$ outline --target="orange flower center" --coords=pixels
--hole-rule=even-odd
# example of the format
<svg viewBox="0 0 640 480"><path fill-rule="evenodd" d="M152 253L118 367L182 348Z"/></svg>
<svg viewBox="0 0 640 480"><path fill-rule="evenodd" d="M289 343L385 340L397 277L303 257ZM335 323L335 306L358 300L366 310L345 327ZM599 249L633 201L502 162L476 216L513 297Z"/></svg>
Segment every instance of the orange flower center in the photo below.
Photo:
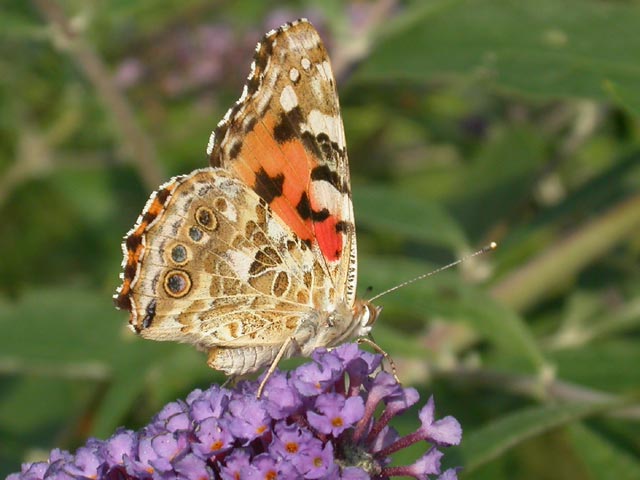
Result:
<svg viewBox="0 0 640 480"><path fill-rule="evenodd" d="M218 450L223 447L223 442L220 440L218 440L211 445L210 450L213 451Z"/></svg>

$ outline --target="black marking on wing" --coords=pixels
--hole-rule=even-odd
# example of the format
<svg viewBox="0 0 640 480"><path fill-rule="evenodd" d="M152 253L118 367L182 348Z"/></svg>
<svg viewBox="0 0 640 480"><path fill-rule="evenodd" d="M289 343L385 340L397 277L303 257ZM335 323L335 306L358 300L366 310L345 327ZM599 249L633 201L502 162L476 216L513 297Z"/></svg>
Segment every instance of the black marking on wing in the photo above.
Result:
<svg viewBox="0 0 640 480"><path fill-rule="evenodd" d="M311 179L325 181L329 183L337 190L342 193L344 193L344 186L337 172L333 170L327 165L321 165L314 168L311 173Z"/></svg>
<svg viewBox="0 0 640 480"><path fill-rule="evenodd" d="M301 109L297 106L281 116L278 123L274 128L274 139L279 143L284 143L293 139L300 137L300 125L303 123L304 119Z"/></svg>
<svg viewBox="0 0 640 480"><path fill-rule="evenodd" d="M256 180L253 188L257 194L267 202L270 203L276 198L282 196L284 179L284 174L279 174L272 177L262 168L256 173Z"/></svg>
<svg viewBox="0 0 640 480"><path fill-rule="evenodd" d="M326 220L330 215L328 209L324 208L320 211L316 211L312 210L310 202L308 196L306 192L304 192L301 197L301 198L296 207L298 213L303 220L307 220L310 219L314 222L320 222Z"/></svg>
<svg viewBox="0 0 640 480"><path fill-rule="evenodd" d="M152 299L146 307L145 310L145 316L142 321L142 328L146 329L150 326L156 314L156 307L157 303L156 299ZM137 332L139 327L136 327Z"/></svg>

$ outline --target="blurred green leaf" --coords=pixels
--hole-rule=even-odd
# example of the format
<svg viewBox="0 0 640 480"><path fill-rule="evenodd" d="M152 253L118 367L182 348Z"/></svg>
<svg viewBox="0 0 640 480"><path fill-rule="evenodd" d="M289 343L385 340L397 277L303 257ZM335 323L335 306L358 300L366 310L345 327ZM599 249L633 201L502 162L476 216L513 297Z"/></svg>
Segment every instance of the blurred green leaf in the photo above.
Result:
<svg viewBox="0 0 640 480"><path fill-rule="evenodd" d="M125 328L127 315L114 309L109 294L74 288L63 287L26 292L17 302L7 301L0 302L0 327L3 331L0 341L0 370L6 374L53 377L61 381L88 381L97 388L101 385L107 385L104 395L97 403L101 406L96 410L92 425L93 434L103 437L107 436L118 426L137 398L146 387L149 372L155 367L164 365L174 351L192 348L184 345L146 341L137 338ZM192 369L193 374L203 375L201 370ZM199 358L204 369L204 358Z"/></svg>
<svg viewBox="0 0 640 480"><path fill-rule="evenodd" d="M395 316L402 318L402 311L409 312L421 318L443 317L451 321L463 322L498 347L523 359L528 366L528 371L535 371L543 367L547 363L533 335L522 319L511 310L492 300L486 294L471 286L466 284L458 277L447 272L443 272L434 277L428 278L410 286L399 289L375 302L390 308L380 320ZM409 262L396 258L368 257L361 257L361 278L366 279L367 284L378 285L383 289L400 283L417 275L433 270L433 267L417 262Z"/></svg>
<svg viewBox="0 0 640 480"><path fill-rule="evenodd" d="M427 243L441 247L445 247L458 251L462 251L468 247L465 235L452 217L440 205L430 202L404 196L399 198L396 190L372 185L354 185L354 203L357 207L357 222L364 225L373 230L379 231L387 235L401 236L406 239ZM437 229L433 226L438 225Z"/></svg>
<svg viewBox="0 0 640 480"><path fill-rule="evenodd" d="M617 100L619 96L637 106L640 101L637 86L640 76L637 60L640 56L640 38L636 33L640 18L640 9L633 3L586 0L540 0L532 3L515 0L442 0L435 2L418 2L398 21L392 23L357 73L358 81L407 79L421 82L447 73L484 79L506 89L547 98L570 97L586 97L601 100ZM612 89L625 92L612 97Z"/></svg>
<svg viewBox="0 0 640 480"><path fill-rule="evenodd" d="M92 389L89 384L80 382L62 382L58 379L39 376L13 376L0 379L0 421L2 436L8 440L6 444L0 446L0 458L8 452L3 451L5 447L17 448L21 443L34 446L43 445L45 439L68 433L68 429L75 424L83 411L84 405L91 399ZM47 398L47 408L42 408L42 398Z"/></svg>
<svg viewBox="0 0 640 480"><path fill-rule="evenodd" d="M640 371L637 367L640 363L640 350L636 342L628 339L616 339L573 348L567 348L548 353L553 362L558 367L557 373L559 377L580 385L612 392L622 393L637 390L640 385Z"/></svg>
<svg viewBox="0 0 640 480"><path fill-rule="evenodd" d="M81 362L105 362L114 356L114 343L121 343L119 336L126 316L114 310L109 293L100 294L77 288L66 287L60 288L51 287L37 291L28 291L16 301L4 299L0 303L0 324L3 334L0 338L0 357L4 362L12 361L24 366L50 368L53 362L58 364L59 369L64 363Z"/></svg>
<svg viewBox="0 0 640 480"><path fill-rule="evenodd" d="M640 99L634 89L630 91L628 87L606 80L603 84L603 88L607 91L617 104L622 106L637 116L640 116Z"/></svg>
<svg viewBox="0 0 640 480"><path fill-rule="evenodd" d="M460 456L460 464L464 465L466 471L471 472L480 466L493 460L515 446L528 439L564 425L570 424L578 420L610 411L620 406L624 403L618 400L610 402L588 404L582 403L570 403L566 404L534 407L529 407L494 420L484 427L465 434L461 445L455 449L455 454Z"/></svg>
<svg viewBox="0 0 640 480"><path fill-rule="evenodd" d="M596 431L581 423L576 423L568 429L573 446L583 462L588 466L593 478L600 479L632 480L640 478L640 461L638 456L631 454L618 446L615 441L600 434Z"/></svg>

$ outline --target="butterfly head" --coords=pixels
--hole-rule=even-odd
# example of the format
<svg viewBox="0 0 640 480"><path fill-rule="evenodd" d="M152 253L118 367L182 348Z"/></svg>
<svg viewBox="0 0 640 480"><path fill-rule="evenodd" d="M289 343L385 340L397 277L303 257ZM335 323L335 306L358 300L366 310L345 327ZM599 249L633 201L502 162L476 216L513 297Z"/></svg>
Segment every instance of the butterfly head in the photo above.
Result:
<svg viewBox="0 0 640 480"><path fill-rule="evenodd" d="M382 310L382 306L377 306L366 300L358 299L353 306L353 317L358 322L360 329L357 336L362 337L368 335Z"/></svg>

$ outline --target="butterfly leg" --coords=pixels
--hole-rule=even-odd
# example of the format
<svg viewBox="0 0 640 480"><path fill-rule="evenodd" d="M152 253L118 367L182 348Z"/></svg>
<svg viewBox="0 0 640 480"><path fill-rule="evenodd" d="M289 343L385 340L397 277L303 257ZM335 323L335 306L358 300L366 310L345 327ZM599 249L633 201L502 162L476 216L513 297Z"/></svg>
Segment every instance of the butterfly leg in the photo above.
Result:
<svg viewBox="0 0 640 480"><path fill-rule="evenodd" d="M387 362L393 376L396 381L400 384L401 382L397 374L397 369L395 364L390 355L384 350L376 343L371 335L368 337L362 337L357 339L357 344L365 344L371 347L377 352L381 354Z"/></svg>
<svg viewBox="0 0 640 480"><path fill-rule="evenodd" d="M267 371L259 386L257 393L256 398L260 398L263 392L265 386L270 377L274 372L280 362L290 346L295 342L297 345L297 343L294 337L288 337L285 341L272 362Z"/></svg>

